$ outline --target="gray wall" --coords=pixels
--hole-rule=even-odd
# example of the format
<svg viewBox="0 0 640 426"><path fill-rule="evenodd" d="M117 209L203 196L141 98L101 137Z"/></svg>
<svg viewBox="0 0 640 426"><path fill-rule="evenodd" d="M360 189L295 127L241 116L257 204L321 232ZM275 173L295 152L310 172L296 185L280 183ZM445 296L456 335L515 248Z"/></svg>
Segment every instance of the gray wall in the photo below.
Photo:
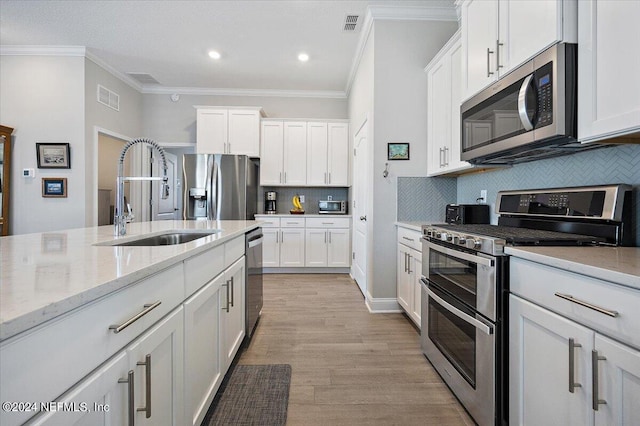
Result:
<svg viewBox="0 0 640 426"><path fill-rule="evenodd" d="M348 118L347 99L315 98L274 97L233 96L181 95L178 102L172 102L169 95L144 94L142 112L143 110L144 135L162 143L196 143L196 110L193 106L255 106L262 107L268 118L300 118L343 119Z"/></svg>
<svg viewBox="0 0 640 426"><path fill-rule="evenodd" d="M395 240L396 232L394 224L396 220L397 180L399 176L422 176L426 173L427 141L426 117L427 81L423 69L457 29L457 22L420 21L375 21L374 72L374 127L372 172L373 184L373 227L375 231L369 235L373 249L373 259L369 285L371 295L375 298L396 298L396 283L395 268L390 268L388 260L395 258L396 252ZM388 142L410 142L410 159L406 161L389 161L387 157L387 146ZM382 173L388 161L391 174L385 179Z"/></svg>

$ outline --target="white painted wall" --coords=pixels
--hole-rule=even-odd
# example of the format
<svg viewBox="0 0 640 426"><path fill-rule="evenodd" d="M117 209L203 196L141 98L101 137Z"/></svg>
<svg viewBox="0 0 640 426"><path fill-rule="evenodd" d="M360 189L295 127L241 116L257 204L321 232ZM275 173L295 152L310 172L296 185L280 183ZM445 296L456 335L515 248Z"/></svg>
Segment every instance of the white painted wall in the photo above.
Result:
<svg viewBox="0 0 640 426"><path fill-rule="evenodd" d="M14 138L12 167L11 234L20 234L83 227L85 222L85 166L84 57L26 56L4 56L0 57L0 123L14 128ZM37 169L35 142L69 142L71 147L71 169ZM42 198L42 177L67 177L68 198ZM35 168L35 179L26 179L21 176L22 168Z"/></svg>
<svg viewBox="0 0 640 426"><path fill-rule="evenodd" d="M117 163L110 158L100 161L96 133L96 128L104 129L127 138L149 137L142 132L142 94L89 59L85 59L85 78L84 82L85 94L85 161L91 167L87 167L85 194L85 220L86 226L95 226L97 222L97 204L98 172L101 168L112 167L114 176L117 172ZM97 102L97 89L98 83L119 95L119 111L115 110ZM128 198L136 208L134 211L141 212L142 200L135 200ZM140 199L142 191L133 191ZM99 162L108 162L112 164L102 164L98 167ZM127 159L131 158L132 151L127 154Z"/></svg>
<svg viewBox="0 0 640 426"><path fill-rule="evenodd" d="M255 106L262 107L268 118L313 118L344 119L348 117L347 106L347 99L316 98L272 97L235 96L181 95L178 102L170 101L170 95L144 94L143 99L143 118L145 135L161 143L196 143L196 110L193 105L228 106Z"/></svg>
<svg viewBox="0 0 640 426"><path fill-rule="evenodd" d="M362 60L349 98L349 113L355 130L357 118L367 106L374 105L368 134L373 147L372 186L372 203L370 207L371 228L376 231L369 234L369 243L372 249L368 284L369 292L373 298L396 298L395 268L390 268L388 260L396 257L395 228L397 197L397 176L426 176L426 130L427 82L423 69L456 30L458 23L431 21L392 21L376 20L367 47L373 46L373 64ZM411 161L387 161L387 142L409 142ZM390 163L390 176L385 179L382 175L386 162ZM369 95L362 93L367 88L373 92ZM366 80L373 77L373 85Z"/></svg>

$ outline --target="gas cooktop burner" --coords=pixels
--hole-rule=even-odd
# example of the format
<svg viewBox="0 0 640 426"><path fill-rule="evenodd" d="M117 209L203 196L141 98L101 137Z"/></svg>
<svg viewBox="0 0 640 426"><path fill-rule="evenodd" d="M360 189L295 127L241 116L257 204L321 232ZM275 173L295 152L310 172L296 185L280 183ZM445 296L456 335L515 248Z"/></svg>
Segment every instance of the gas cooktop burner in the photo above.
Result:
<svg viewBox="0 0 640 426"><path fill-rule="evenodd" d="M504 239L507 244L516 245L567 245L594 244L592 243L605 242L603 238L577 234L551 231L522 228L495 225L479 224L469 224L467 225L434 225L439 228L446 229L453 231L482 236Z"/></svg>

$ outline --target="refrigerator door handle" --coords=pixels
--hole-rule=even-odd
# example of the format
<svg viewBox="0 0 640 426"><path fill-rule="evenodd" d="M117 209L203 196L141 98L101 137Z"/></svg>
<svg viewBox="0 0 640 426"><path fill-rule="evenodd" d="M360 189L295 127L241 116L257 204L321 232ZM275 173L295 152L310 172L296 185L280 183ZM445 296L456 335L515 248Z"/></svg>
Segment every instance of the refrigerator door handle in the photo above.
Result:
<svg viewBox="0 0 640 426"><path fill-rule="evenodd" d="M220 220L222 216L221 211L223 206L221 202L219 202L222 198L222 191L223 187L222 183L221 166L222 165L215 161L215 165L214 172L215 176L214 180L215 184L215 216L211 219Z"/></svg>
<svg viewBox="0 0 640 426"><path fill-rule="evenodd" d="M215 163L215 159L213 155L208 156L207 163L207 218L210 220L214 218L215 211L214 207L215 197L215 182L215 169L214 171Z"/></svg>

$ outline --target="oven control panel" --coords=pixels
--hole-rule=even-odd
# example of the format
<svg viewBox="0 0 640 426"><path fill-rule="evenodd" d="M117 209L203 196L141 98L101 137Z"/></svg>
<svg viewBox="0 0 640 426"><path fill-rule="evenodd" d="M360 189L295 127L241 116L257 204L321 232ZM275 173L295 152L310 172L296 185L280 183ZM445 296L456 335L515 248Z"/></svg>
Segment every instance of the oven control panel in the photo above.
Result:
<svg viewBox="0 0 640 426"><path fill-rule="evenodd" d="M437 227L423 226L422 230L424 237L427 241L442 242L465 248L471 250L489 254L496 256L504 254L505 241L499 238L494 238L485 236L473 235Z"/></svg>

